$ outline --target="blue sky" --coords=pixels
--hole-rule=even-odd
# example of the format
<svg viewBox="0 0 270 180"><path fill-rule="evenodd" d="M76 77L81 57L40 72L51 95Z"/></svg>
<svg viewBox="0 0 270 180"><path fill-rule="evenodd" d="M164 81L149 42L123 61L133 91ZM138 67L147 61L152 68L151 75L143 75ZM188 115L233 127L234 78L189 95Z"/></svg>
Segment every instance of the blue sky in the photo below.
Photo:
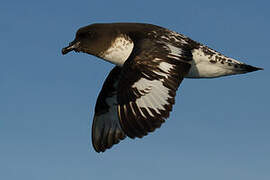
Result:
<svg viewBox="0 0 270 180"><path fill-rule="evenodd" d="M80 0L76 1L66 0L29 1L3 0L0 7L0 47L1 51L0 70L0 179L11 180L53 180L126 179L130 180L145 179L179 179L192 180L197 179L218 180L255 180L270 180L270 135L269 100L270 85L269 81L270 51L269 43L270 22L269 1L264 0L252 1L211 1L207 0L201 1L153 1L112 1ZM79 27L98 22L145 22L160 25L184 34L223 53L252 65L265 68L265 70L248 74L214 79L195 80L185 79L178 92L173 112L168 120L161 128L144 138L135 140L127 139L104 153L96 154L89 143L89 125L92 121L96 98L104 80L113 65L88 55L71 53L66 56L61 55L61 48L67 45L74 37L76 31Z"/></svg>

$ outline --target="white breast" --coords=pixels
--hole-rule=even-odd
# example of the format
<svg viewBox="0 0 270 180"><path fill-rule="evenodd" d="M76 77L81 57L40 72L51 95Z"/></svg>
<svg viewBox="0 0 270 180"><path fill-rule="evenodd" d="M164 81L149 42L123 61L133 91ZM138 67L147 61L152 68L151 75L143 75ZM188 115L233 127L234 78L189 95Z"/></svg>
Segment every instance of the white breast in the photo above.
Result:
<svg viewBox="0 0 270 180"><path fill-rule="evenodd" d="M121 67L128 58L132 51L134 46L133 42L129 37L122 35L118 37L117 37L109 48L99 56L101 57L107 61L108 61Z"/></svg>

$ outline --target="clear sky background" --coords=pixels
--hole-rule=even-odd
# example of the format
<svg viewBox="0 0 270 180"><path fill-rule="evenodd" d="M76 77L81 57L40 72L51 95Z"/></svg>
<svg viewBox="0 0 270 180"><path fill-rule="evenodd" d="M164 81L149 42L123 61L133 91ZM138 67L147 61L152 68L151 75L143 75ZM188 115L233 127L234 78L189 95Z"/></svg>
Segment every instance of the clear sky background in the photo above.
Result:
<svg viewBox="0 0 270 180"><path fill-rule="evenodd" d="M174 0L158 1L154 0L140 1L117 0L113 1L93 0L56 0L36 1L2 0L0 8L0 171L0 180L104 180L125 179L129 180L146 179L164 180L169 179L198 180L196 179L217 180L270 180L270 105L269 101L270 83L270 45L269 0L239 1L234 0L220 1L201 0L185 1ZM128 138L104 153L97 154L89 143L89 125L92 121L95 102L104 80L113 65L89 55L72 53L65 56L61 56L61 49L73 39L77 28L96 22L145 22L160 25L184 34L229 56L253 65L265 68L265 70L242 75L213 79L195 80L185 79L178 92L172 115L161 128L144 138L133 140Z"/></svg>

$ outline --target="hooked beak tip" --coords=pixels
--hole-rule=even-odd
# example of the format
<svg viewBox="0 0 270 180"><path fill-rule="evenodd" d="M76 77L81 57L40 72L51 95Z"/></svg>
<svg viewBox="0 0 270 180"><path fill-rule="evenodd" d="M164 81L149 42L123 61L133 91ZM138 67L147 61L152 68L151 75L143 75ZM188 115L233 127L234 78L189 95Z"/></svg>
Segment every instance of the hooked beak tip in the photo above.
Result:
<svg viewBox="0 0 270 180"><path fill-rule="evenodd" d="M77 47L78 49L79 43L80 42L75 43L70 43L72 44L62 49L62 54L64 55L70 52L71 51L76 50Z"/></svg>
<svg viewBox="0 0 270 180"><path fill-rule="evenodd" d="M68 47L66 47L62 49L62 54L64 55L73 50Z"/></svg>

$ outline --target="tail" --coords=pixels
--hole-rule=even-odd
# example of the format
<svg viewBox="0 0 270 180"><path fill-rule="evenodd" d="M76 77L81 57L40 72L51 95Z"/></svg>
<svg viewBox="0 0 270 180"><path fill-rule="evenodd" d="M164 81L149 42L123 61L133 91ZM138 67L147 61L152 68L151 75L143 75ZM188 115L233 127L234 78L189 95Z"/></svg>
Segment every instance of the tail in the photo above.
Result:
<svg viewBox="0 0 270 180"><path fill-rule="evenodd" d="M265 70L262 68L253 66L243 63L236 63L232 62L231 65L233 69L232 70L234 71L233 74L243 74L251 72L261 70Z"/></svg>
<svg viewBox="0 0 270 180"><path fill-rule="evenodd" d="M193 50L192 53L193 59L193 63L189 72L186 77L189 78L213 78L238 74L242 74L259 70L263 70L263 68L261 68L245 64L232 58L230 58L212 49L205 46L201 46L198 48Z"/></svg>
<svg viewBox="0 0 270 180"><path fill-rule="evenodd" d="M240 64L239 66L239 70L243 72L241 73L245 73L261 70L265 70L262 68L249 65L242 63L244 64Z"/></svg>

